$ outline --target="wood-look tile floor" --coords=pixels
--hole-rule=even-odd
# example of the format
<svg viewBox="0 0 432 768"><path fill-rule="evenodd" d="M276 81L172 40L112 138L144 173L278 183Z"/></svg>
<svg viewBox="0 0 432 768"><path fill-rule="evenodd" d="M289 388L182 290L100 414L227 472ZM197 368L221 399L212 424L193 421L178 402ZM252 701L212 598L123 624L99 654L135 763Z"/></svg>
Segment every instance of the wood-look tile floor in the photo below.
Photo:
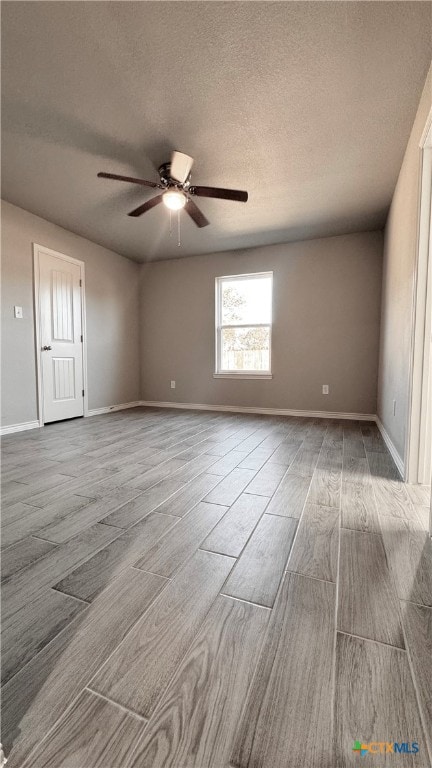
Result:
<svg viewBox="0 0 432 768"><path fill-rule="evenodd" d="M432 766L432 545L426 529L426 489L404 486L374 423L317 419L287 418L141 408L53 425L3 438L2 483L2 740L10 768L338 768L349 766ZM387 744L418 744L418 753L389 752ZM357 741L383 752L360 755L353 749Z"/></svg>

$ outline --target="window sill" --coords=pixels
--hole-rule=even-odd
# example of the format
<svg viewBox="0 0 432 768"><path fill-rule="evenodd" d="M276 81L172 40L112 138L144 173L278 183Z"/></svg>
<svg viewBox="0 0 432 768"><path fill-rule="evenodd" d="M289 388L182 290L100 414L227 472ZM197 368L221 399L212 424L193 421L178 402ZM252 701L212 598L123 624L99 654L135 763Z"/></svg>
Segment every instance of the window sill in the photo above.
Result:
<svg viewBox="0 0 432 768"><path fill-rule="evenodd" d="M267 372L263 373L253 373L233 372L228 373L214 373L212 378L231 379L272 379L273 375Z"/></svg>

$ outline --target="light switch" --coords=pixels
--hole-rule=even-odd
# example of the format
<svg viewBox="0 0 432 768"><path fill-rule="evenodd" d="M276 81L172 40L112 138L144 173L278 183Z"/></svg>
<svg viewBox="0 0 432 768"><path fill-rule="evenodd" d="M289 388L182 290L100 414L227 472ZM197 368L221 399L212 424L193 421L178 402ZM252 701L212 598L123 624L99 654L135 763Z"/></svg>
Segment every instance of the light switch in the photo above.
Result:
<svg viewBox="0 0 432 768"><path fill-rule="evenodd" d="M18 319L22 319L23 317L23 308L20 306L14 306L14 317Z"/></svg>
<svg viewBox="0 0 432 768"><path fill-rule="evenodd" d="M175 389L176 385L176 384L175 380L171 380L170 384L171 388L171 389Z"/></svg>

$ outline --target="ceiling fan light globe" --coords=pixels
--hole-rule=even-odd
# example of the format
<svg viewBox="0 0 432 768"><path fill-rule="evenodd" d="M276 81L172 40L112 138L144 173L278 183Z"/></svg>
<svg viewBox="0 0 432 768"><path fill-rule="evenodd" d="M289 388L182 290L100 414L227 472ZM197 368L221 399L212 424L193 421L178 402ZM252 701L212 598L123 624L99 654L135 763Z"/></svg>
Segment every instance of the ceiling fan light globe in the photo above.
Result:
<svg viewBox="0 0 432 768"><path fill-rule="evenodd" d="M176 211L176 210L180 210L185 206L187 199L183 192L176 190L169 190L164 192L162 198L163 198L163 202L168 209Z"/></svg>

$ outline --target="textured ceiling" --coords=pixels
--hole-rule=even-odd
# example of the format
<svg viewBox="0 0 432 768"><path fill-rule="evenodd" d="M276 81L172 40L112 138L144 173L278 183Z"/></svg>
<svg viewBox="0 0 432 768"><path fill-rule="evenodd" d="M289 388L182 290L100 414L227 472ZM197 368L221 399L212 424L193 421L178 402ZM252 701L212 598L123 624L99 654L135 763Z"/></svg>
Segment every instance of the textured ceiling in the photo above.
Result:
<svg viewBox="0 0 432 768"><path fill-rule="evenodd" d="M2 2L2 122L3 198L79 234L137 260L183 256L376 228L383 226L430 61L432 45L431 2L101 2ZM134 220L125 214L155 193L151 190L95 178L99 170L158 179L156 170L174 147L195 157L192 183L248 189L248 204L205 199L198 202L212 225L199 231L186 214L182 214L182 248L168 235L168 212L161 206Z"/></svg>

